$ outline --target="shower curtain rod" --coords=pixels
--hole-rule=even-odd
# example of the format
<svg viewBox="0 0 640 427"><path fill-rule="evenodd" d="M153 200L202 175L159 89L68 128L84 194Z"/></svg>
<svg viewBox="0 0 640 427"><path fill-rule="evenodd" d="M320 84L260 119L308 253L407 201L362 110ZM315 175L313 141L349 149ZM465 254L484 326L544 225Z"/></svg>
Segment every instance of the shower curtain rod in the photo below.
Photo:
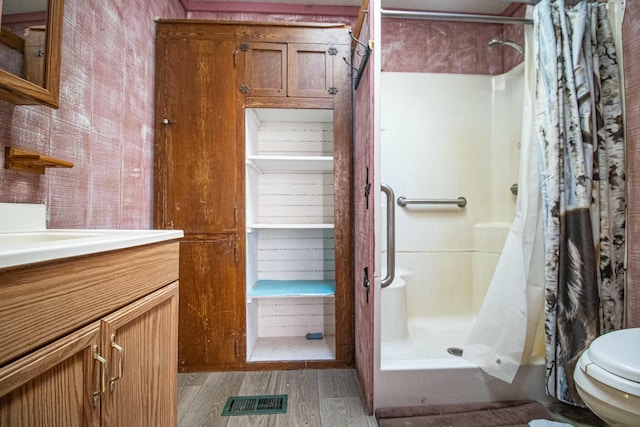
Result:
<svg viewBox="0 0 640 427"><path fill-rule="evenodd" d="M492 23L501 24L520 24L529 25L533 23L532 19L493 15L457 13L434 12L399 10L381 9L382 17L393 18L420 19L466 22Z"/></svg>

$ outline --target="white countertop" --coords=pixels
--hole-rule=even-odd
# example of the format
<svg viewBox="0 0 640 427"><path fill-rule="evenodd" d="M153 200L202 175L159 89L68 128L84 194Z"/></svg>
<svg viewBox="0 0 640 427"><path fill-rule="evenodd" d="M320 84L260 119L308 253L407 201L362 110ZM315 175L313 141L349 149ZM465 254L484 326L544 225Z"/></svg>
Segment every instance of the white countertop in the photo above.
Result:
<svg viewBox="0 0 640 427"><path fill-rule="evenodd" d="M0 268L4 268L71 257L91 254L177 239L183 237L183 230L112 230L90 229L49 229L45 230L32 230L0 232Z"/></svg>

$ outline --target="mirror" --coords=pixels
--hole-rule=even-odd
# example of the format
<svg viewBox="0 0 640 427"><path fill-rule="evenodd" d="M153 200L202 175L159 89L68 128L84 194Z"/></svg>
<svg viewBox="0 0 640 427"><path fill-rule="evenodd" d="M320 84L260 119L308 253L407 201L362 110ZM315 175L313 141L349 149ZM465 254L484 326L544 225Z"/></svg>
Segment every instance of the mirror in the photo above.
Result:
<svg viewBox="0 0 640 427"><path fill-rule="evenodd" d="M0 0L2 11L0 18L0 98L19 105L30 104L42 104L58 109L60 66L60 58L63 15L63 0Z"/></svg>

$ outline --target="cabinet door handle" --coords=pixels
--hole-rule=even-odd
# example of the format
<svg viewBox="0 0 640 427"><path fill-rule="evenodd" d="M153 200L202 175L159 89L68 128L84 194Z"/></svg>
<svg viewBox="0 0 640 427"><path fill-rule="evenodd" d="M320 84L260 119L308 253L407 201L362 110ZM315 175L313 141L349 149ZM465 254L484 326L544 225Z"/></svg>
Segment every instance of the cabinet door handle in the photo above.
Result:
<svg viewBox="0 0 640 427"><path fill-rule="evenodd" d="M108 376L108 369L107 360L98 354L98 346L93 344L93 358L98 361L101 365L100 385L98 390L93 392L93 406L97 407L100 395L106 391L106 384Z"/></svg>
<svg viewBox="0 0 640 427"><path fill-rule="evenodd" d="M112 333L111 338L111 347L117 351L118 351L119 355L118 368L118 372L116 376L110 379L110 391L113 392L114 390L116 381L122 378L124 369L124 351L122 347L116 343L116 335Z"/></svg>

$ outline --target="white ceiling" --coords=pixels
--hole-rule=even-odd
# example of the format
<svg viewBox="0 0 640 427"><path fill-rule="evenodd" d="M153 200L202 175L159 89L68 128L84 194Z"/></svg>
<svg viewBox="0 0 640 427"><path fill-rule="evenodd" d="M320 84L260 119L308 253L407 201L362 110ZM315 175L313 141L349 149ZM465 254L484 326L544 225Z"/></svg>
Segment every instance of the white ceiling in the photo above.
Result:
<svg viewBox="0 0 640 427"><path fill-rule="evenodd" d="M510 0L382 0L382 8L388 9L425 10L432 11L455 12L459 12L500 15L510 4ZM234 2L241 3L268 3L306 5L352 6L361 6L362 0L234 0ZM199 1L222 2L228 2L228 0L201 0Z"/></svg>

